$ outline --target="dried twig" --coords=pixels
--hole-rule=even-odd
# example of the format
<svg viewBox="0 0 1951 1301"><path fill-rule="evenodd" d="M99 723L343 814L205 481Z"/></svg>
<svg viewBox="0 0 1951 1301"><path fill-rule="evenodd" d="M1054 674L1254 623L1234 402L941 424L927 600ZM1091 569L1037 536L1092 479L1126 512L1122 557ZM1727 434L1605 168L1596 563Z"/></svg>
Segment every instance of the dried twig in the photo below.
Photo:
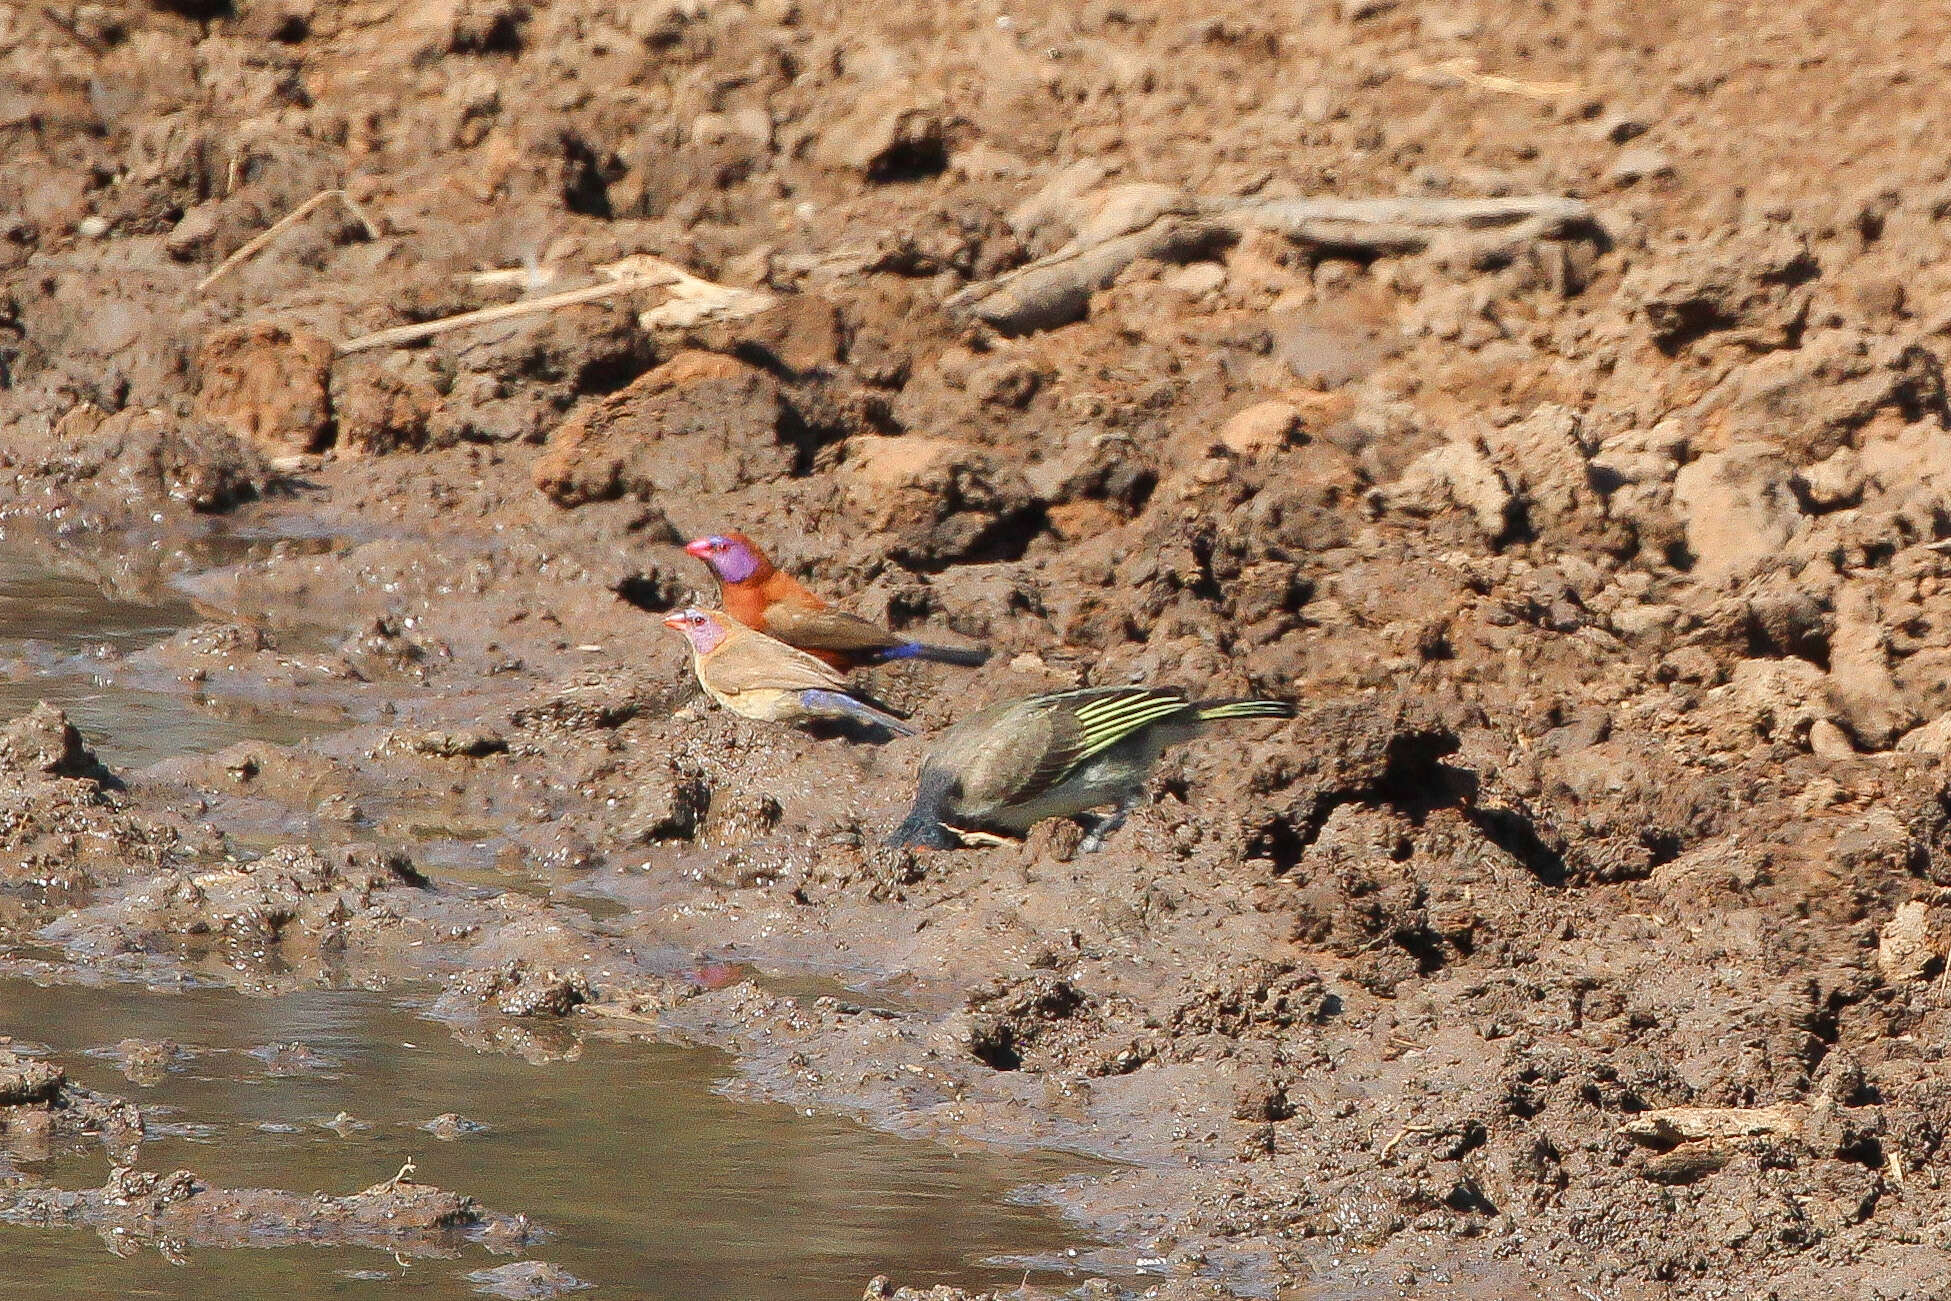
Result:
<svg viewBox="0 0 1951 1301"><path fill-rule="evenodd" d="M944 828L960 840L964 847L984 847L995 848L1006 847L1016 842L1002 836L979 830L952 827L944 824Z"/></svg>
<svg viewBox="0 0 1951 1301"><path fill-rule="evenodd" d="M455 279L476 288L511 288L534 289L553 283L560 275L559 267L551 265L503 268L456 275Z"/></svg>
<svg viewBox="0 0 1951 1301"><path fill-rule="evenodd" d="M411 1186L414 1182L411 1176L418 1170L414 1158L409 1157L393 1177L363 1191L359 1196L378 1195L394 1192L403 1186Z"/></svg>
<svg viewBox="0 0 1951 1301"><path fill-rule="evenodd" d="M337 352L342 355L373 349L413 343L453 331L551 311L564 307L592 302L635 291L670 286L674 281L668 273L657 273L624 280L587 286L508 304L466 312L429 321L393 327L353 339L338 345Z"/></svg>
<svg viewBox="0 0 1951 1301"><path fill-rule="evenodd" d="M660 288L669 291L670 300L644 312L639 319L644 328L681 328L717 317L753 315L774 305L773 296L758 291L737 289L699 278L668 262L649 255L633 255L597 268L609 281L429 321L389 328L342 343L337 350L340 355L416 342L451 331L545 312L646 289ZM518 283L506 272L484 272L476 282L490 284ZM548 280L556 273L545 269ZM526 269L512 269L526 276Z"/></svg>
<svg viewBox="0 0 1951 1301"><path fill-rule="evenodd" d="M1181 200L1167 205L1143 227L1091 233L1088 221L1079 221L1079 233L1068 245L1045 257L959 291L944 302L948 310L976 317L1009 334L1052 328L1084 317L1091 293L1111 285L1129 264L1140 259L1181 260L1216 242L1230 242L1250 230L1270 230L1320 252L1377 255L1421 252L1445 236L1470 235L1504 244L1566 238L1597 230L1596 218L1586 202L1551 194L1477 199L1413 198L1218 198Z"/></svg>
<svg viewBox="0 0 1951 1301"><path fill-rule="evenodd" d="M639 322L644 329L685 328L712 319L750 316L771 308L777 301L765 291L740 289L723 285L692 275L676 265L647 254L635 254L598 267L602 274L616 279L658 270L672 276L670 300L640 315Z"/></svg>
<svg viewBox="0 0 1951 1301"><path fill-rule="evenodd" d="M944 303L949 310L970 313L1012 334L1052 328L1084 317L1091 294L1112 284L1125 268L1142 257L1166 258L1187 253L1211 241L1222 228L1181 212L1168 212L1145 228L1096 243L1074 244L1036 261L958 291Z"/></svg>
<svg viewBox="0 0 1951 1301"><path fill-rule="evenodd" d="M1378 1156L1378 1160L1386 1162L1391 1156L1395 1148L1406 1139L1412 1136L1422 1136L1441 1132L1440 1127L1417 1125L1406 1125L1385 1143Z"/></svg>
<svg viewBox="0 0 1951 1301"><path fill-rule="evenodd" d="M378 240L380 231L361 206L342 189L329 189L316 194L235 251L197 285L197 292L205 292L217 281L237 266L260 251L282 232L303 219L327 201L338 199L362 225L369 239Z"/></svg>
<svg viewBox="0 0 1951 1301"><path fill-rule="evenodd" d="M1235 227L1273 230L1300 244L1373 253L1416 252L1428 247L1434 237L1446 231L1528 230L1539 238L1560 237L1594 223L1592 208L1582 200L1552 195L1468 199L1422 198L1227 200L1213 206Z"/></svg>
<svg viewBox="0 0 1951 1301"><path fill-rule="evenodd" d="M1461 56L1435 64L1408 68L1405 75L1424 84L1436 86L1463 84L1499 93L1513 94L1529 98L1542 99L1573 93L1581 89L1577 82L1533 82L1481 71L1477 60L1470 56Z"/></svg>

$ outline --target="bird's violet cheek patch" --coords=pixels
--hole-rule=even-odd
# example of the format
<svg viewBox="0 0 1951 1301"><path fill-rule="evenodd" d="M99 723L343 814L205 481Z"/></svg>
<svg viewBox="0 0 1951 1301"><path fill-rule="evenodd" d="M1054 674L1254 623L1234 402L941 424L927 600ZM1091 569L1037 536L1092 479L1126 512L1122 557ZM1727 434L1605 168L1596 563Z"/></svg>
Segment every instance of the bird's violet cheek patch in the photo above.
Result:
<svg viewBox="0 0 1951 1301"><path fill-rule="evenodd" d="M743 582L752 577L757 567L756 561L748 548L733 541L715 558L714 565L725 582L733 583Z"/></svg>

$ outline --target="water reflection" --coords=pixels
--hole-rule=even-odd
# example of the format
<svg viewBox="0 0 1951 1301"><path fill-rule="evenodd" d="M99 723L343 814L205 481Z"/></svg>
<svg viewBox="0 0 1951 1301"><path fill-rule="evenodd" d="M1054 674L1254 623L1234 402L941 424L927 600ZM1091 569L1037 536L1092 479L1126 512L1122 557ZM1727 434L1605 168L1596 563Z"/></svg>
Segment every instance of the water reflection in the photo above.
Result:
<svg viewBox="0 0 1951 1301"><path fill-rule="evenodd" d="M538 1219L554 1236L532 1252L601 1287L596 1295L700 1299L854 1298L872 1273L890 1269L905 1281L994 1287L1018 1284L1024 1269L982 1262L1003 1253L1060 1261L1067 1247L1088 1247L1049 1211L1006 1200L1010 1188L1076 1171L1077 1161L956 1152L773 1106L729 1101L714 1090L729 1066L717 1053L655 1044L590 1041L576 1060L540 1068L465 1047L388 994L361 990L317 991L261 1000L207 988L166 995L125 986L88 989L0 981L0 1027L50 1046L80 1083L134 1096L162 1122L141 1153L144 1169L192 1168L209 1181L347 1193L384 1179L412 1157L420 1179ZM276 1295L294 1301L411 1289L429 1298L473 1296L467 1272L500 1263L476 1249L455 1260L400 1264L383 1254L353 1250L194 1251L179 1269L151 1250L118 1260L88 1234L0 1227L10 1297ZM116 1045L129 1038L174 1040L184 1050L155 1088L137 1088L118 1071ZM97 1150L21 1167L68 1187L99 1185L107 1163ZM448 1111L484 1128L445 1142L422 1127ZM249 1051L298 1041L307 1051Z"/></svg>

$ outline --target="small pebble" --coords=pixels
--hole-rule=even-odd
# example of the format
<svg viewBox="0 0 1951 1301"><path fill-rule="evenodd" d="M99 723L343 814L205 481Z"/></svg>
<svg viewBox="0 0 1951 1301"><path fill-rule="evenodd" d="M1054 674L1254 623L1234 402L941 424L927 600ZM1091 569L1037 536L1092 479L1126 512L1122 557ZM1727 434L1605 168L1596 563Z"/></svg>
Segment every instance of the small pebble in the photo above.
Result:
<svg viewBox="0 0 1951 1301"><path fill-rule="evenodd" d="M472 1120L453 1112L447 1112L423 1123L418 1127L443 1141L453 1141L468 1135L486 1132L489 1127L483 1123Z"/></svg>

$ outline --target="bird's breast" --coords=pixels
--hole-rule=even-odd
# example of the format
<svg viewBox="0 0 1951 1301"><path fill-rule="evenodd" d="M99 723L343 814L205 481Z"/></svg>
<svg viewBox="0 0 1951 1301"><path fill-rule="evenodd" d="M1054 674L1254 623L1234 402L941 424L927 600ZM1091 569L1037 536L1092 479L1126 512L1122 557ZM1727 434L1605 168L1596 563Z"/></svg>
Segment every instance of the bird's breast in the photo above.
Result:
<svg viewBox="0 0 1951 1301"><path fill-rule="evenodd" d="M743 584L725 585L722 594L722 602L725 610L733 618L746 626L763 629L765 609L768 603L761 592Z"/></svg>

